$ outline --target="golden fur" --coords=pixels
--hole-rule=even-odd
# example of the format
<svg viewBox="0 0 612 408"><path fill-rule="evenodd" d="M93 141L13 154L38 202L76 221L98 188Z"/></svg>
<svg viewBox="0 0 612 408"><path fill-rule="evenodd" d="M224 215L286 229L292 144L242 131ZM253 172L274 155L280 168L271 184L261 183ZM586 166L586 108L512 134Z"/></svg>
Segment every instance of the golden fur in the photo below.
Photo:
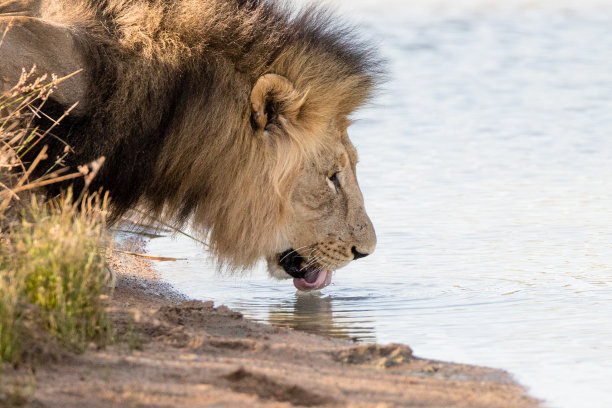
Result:
<svg viewBox="0 0 612 408"><path fill-rule="evenodd" d="M111 191L117 214L139 204L155 214L164 214L179 225L189 219L200 234L207 236L218 259L232 267L246 267L265 255L273 263L274 255L289 247L297 247L295 236L314 236L313 226L300 217L307 199L303 197L322 185L329 188L326 178L342 159L348 193L333 205L345 207L344 218L321 224L319 233L331 238L345 236L337 228L354 229L356 224L367 225L368 234L360 238L353 233L354 247L370 253L376 240L354 177L355 153L346 136L349 115L369 98L377 78L377 64L368 47L352 38L354 32L338 25L326 10L312 7L296 13L270 2L255 0L0 0L0 30L13 18L8 50L19 57L19 46L34 50L22 61L29 64L32 55L39 55L39 72L70 73L58 61L82 61L84 71L49 103L49 114L60 112L81 96L74 115L56 133L74 147L73 166L102 155L108 159L94 187L105 187ZM39 43L33 44L26 37L34 29L40 30ZM44 41L53 37L69 42L61 47ZM352 257L350 246L342 250Z"/></svg>

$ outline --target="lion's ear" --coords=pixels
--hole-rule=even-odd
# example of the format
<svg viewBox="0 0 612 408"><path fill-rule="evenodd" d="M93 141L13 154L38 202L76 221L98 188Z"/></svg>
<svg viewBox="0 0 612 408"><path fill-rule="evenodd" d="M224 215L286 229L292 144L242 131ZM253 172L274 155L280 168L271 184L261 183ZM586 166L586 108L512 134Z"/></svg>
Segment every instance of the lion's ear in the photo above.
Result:
<svg viewBox="0 0 612 408"><path fill-rule="evenodd" d="M282 76L275 74L265 74L257 80L252 90L250 99L252 112L252 117L258 129L265 129L268 124L277 120L282 117L289 120L293 120L297 119L301 108L305 101L306 96L299 93L288 79Z"/></svg>

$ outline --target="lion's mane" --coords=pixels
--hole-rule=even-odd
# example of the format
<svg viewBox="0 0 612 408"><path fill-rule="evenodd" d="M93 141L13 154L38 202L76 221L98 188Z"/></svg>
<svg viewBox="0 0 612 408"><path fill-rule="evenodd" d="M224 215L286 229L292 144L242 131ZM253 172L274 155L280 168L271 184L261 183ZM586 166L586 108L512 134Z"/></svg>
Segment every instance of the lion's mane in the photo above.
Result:
<svg viewBox="0 0 612 408"><path fill-rule="evenodd" d="M154 214L170 214L177 224L193 219L193 226L208 238L216 255L232 266L248 266L273 247L282 235L284 222L291 210L289 196L296 173L325 140L313 137L329 118L350 114L370 96L377 78L378 66L370 47L357 40L353 31L337 23L332 15L318 6L297 12L269 1L240 0L42 0L28 3L36 5L23 13L70 27L87 62L88 81L87 100L55 130L56 135L75 148L69 164L77 165L105 155L106 162L91 189L102 187L110 190L116 215L136 205L143 205ZM264 140L255 136L249 99L254 83L265 73L276 73L289 79L305 102L300 112L300 127L294 126L285 140ZM59 117L66 107L50 101L47 105L49 117ZM18 14L15 10L19 1L0 1L0 12ZM57 155L65 146L59 142L54 148Z"/></svg>

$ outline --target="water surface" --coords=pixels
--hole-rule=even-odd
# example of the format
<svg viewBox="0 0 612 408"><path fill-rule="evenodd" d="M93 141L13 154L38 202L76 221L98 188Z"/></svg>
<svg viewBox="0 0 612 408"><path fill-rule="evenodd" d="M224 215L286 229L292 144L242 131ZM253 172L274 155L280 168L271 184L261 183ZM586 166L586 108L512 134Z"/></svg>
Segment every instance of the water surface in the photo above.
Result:
<svg viewBox="0 0 612 408"><path fill-rule="evenodd" d="M370 341L408 343L419 356L458 362L480 364L508 370L537 397L544 398L551 407L612 407L612 6L605 2L489 1L340 1L341 12L360 24L365 35L375 40L388 63L390 81L371 106L358 113L350 134L361 155L358 173L369 213L377 229L378 245L376 253L334 274L334 284L317 295L297 295L290 281L270 281L262 268L240 277L218 277L202 248L186 239L155 238L149 247L152 254L188 258L180 262L159 264L164 277L189 296L218 301L257 319L303 330Z"/></svg>

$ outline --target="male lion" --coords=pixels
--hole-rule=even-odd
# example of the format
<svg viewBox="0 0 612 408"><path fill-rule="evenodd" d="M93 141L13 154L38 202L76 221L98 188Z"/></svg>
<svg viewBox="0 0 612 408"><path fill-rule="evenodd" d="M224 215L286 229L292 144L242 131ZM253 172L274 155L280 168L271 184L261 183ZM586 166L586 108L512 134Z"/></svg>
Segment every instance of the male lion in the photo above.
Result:
<svg viewBox="0 0 612 408"><path fill-rule="evenodd" d="M356 178L357 154L347 135L350 114L368 99L378 78L377 62L368 46L354 41L352 32L334 23L328 13L319 8L309 8L298 13L264 0L0 0L0 34L11 25L0 49L0 86L7 88L16 82L22 68L37 65L37 72L63 76L83 68L82 72L64 82L45 105L47 117L56 118L77 101L78 105L54 130L56 138L49 142L49 160L55 161L67 142L75 150L66 163L73 167L104 155L107 160L90 189L104 188L110 191L116 216L137 204L155 215L163 214L179 226L188 221L197 232L207 237L219 262L231 268L247 268L264 256L274 277L293 277L296 288L303 290L319 289L331 283L332 271L373 252L376 241L374 229L366 213Z"/></svg>

